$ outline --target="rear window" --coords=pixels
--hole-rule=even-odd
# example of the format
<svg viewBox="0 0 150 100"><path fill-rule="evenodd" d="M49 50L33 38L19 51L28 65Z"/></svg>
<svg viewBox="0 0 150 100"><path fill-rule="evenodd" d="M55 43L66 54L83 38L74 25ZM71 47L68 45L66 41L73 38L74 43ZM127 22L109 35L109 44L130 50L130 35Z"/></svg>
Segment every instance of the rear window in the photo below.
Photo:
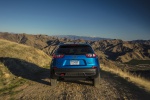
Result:
<svg viewBox="0 0 150 100"><path fill-rule="evenodd" d="M56 52L56 54L60 54L71 55L84 55L89 53L93 53L93 51L91 47L87 45L64 45L60 46Z"/></svg>

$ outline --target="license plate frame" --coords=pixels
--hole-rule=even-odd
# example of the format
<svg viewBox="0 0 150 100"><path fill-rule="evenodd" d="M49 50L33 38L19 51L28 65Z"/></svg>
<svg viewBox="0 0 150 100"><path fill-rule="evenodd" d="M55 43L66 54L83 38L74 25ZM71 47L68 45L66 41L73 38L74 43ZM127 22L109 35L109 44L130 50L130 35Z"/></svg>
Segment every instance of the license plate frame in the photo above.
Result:
<svg viewBox="0 0 150 100"><path fill-rule="evenodd" d="M79 65L80 64L79 60L70 60L70 65Z"/></svg>

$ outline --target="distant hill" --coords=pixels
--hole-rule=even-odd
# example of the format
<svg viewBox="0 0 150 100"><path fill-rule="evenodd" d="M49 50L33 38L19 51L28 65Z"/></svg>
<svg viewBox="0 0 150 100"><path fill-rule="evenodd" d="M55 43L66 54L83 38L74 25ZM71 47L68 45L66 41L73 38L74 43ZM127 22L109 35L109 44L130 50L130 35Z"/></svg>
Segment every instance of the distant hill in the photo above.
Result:
<svg viewBox="0 0 150 100"><path fill-rule="evenodd" d="M150 45L150 40L132 40L134 41L130 41L130 43L134 43L145 44Z"/></svg>
<svg viewBox="0 0 150 100"><path fill-rule="evenodd" d="M100 51L104 53L106 58L111 60L114 61L127 62L133 59L142 60L149 60L150 58L150 45L148 44L142 44L137 42L135 43L136 42L131 42L119 40L104 40L100 41L96 41L91 44L92 46L95 50L95 51L99 52Z"/></svg>
<svg viewBox="0 0 150 100"><path fill-rule="evenodd" d="M97 37L83 36L69 35L55 35L55 37L62 38L66 38L74 40L75 38L75 40L79 39L88 40L94 41L101 40L108 40L110 38L105 38Z"/></svg>
<svg viewBox="0 0 150 100"><path fill-rule="evenodd" d="M60 38L59 41L57 38L48 36L46 35L38 35L22 34L13 34L5 32L4 34L4 32L0 32L0 38L3 39L4 39L15 42L22 44L23 44L37 48L41 50L42 50L48 54L51 54L51 50L52 52L53 50L54 49L56 45L57 45L61 42Z"/></svg>
<svg viewBox="0 0 150 100"><path fill-rule="evenodd" d="M143 60L149 60L150 58L150 40L140 40L128 41L124 41L117 39L107 39L90 41L93 39L97 39L95 38L85 37L82 38L77 36L75 39L76 42L89 42L92 46L96 52L98 54L101 61L102 62L108 62L108 60L111 61L127 62L134 59ZM61 37L42 35L20 34L2 33L0 33L0 38L6 39L10 41L12 41L30 46L37 48L41 50L42 50L49 55L53 54L58 44L64 42L72 42L74 37L75 36L69 35L71 36L67 35L66 37L63 35L59 36ZM90 38L90 40L85 40L86 38L88 39ZM71 38L68 38L69 37Z"/></svg>

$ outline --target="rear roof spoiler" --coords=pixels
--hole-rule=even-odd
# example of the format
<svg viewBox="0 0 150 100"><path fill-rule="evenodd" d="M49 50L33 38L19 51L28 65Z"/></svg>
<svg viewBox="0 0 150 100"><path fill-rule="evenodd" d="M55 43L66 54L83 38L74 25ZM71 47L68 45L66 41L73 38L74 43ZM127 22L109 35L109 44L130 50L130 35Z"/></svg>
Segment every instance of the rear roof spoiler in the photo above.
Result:
<svg viewBox="0 0 150 100"><path fill-rule="evenodd" d="M59 43L59 45L68 44L90 44L87 42L63 42Z"/></svg>

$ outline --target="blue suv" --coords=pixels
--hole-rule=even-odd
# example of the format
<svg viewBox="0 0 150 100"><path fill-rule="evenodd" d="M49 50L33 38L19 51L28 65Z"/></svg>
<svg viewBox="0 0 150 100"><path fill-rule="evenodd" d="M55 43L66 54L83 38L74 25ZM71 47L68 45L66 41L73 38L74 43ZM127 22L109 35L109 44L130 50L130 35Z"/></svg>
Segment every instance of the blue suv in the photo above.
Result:
<svg viewBox="0 0 150 100"><path fill-rule="evenodd" d="M100 66L99 61L97 56L94 52L94 51L90 45L86 43L71 43L67 44L60 44L55 52L53 56L53 59L50 67L50 76L51 86L53 86L57 84L57 80L60 79L70 78L72 79L74 78L79 79L77 78L89 79L93 81L93 84L96 88L99 84L100 78Z"/></svg>

